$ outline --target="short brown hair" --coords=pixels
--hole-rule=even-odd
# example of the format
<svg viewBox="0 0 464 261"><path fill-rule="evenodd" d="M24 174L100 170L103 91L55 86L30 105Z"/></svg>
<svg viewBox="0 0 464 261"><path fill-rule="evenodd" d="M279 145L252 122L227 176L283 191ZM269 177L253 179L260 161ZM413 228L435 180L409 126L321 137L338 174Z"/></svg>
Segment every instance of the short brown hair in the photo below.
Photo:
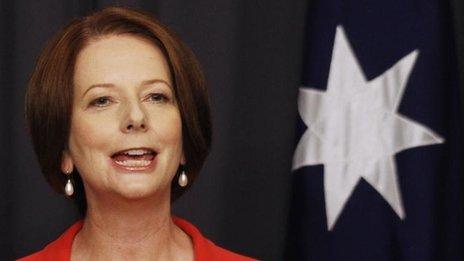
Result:
<svg viewBox="0 0 464 261"><path fill-rule="evenodd" d="M66 180L60 169L63 150L67 149L70 132L74 83L73 78L77 55L92 40L97 40L101 37L111 35L128 34L145 38L161 49L168 62L174 86L174 90L182 121L183 145L186 161L185 170L188 177L190 186L200 170L210 150L211 144L211 125L209 100L204 78L199 65L192 51L178 39L173 32L159 22L150 14L130 8L118 7L109 7L91 14L85 17L74 19L51 39L43 50L29 79L25 97L25 116L28 130L31 136L34 150L43 174L55 191L62 193ZM82 181L76 169L72 174L75 185L74 197L82 215L86 213L86 201ZM171 199L176 200L185 190L173 182L171 186L172 190Z"/></svg>

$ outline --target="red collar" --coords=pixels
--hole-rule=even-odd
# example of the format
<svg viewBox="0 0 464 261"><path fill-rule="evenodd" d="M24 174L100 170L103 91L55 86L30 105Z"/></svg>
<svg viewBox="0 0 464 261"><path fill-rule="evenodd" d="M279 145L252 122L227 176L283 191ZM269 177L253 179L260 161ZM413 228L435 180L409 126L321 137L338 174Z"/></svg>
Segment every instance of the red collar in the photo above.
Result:
<svg viewBox="0 0 464 261"><path fill-rule="evenodd" d="M222 260L226 261L231 260L254 260L252 259L232 252L218 246L203 236L199 230L193 225L187 221L181 218L173 216L173 222L192 238L194 250L194 260ZM20 259L17 261L51 260L62 261L69 261L70 259L72 245L74 237L80 230L83 224L83 220L79 220L66 230L59 238L47 245L44 249L40 251Z"/></svg>

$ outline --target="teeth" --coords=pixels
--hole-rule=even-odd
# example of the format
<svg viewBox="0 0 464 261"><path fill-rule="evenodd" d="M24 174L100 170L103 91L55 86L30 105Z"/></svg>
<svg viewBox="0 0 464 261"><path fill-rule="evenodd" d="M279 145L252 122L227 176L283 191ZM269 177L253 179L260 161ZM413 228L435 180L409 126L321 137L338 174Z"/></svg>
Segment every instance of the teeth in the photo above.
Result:
<svg viewBox="0 0 464 261"><path fill-rule="evenodd" d="M151 151L143 149L136 149L138 150L133 150L125 151L124 154L129 155L142 155L151 153Z"/></svg>
<svg viewBox="0 0 464 261"><path fill-rule="evenodd" d="M119 165L126 167L144 167L149 165L151 161L143 160L132 160L116 161L118 160L114 161Z"/></svg>

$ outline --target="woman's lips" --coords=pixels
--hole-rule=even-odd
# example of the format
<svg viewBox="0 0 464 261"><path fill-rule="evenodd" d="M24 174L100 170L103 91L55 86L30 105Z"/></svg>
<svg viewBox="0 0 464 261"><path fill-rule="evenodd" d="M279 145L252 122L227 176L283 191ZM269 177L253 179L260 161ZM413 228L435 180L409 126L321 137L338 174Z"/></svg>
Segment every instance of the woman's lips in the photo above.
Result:
<svg viewBox="0 0 464 261"><path fill-rule="evenodd" d="M117 155L110 158L111 163L117 170L125 172L149 172L153 170L156 164L157 154L144 154L146 155L137 156Z"/></svg>

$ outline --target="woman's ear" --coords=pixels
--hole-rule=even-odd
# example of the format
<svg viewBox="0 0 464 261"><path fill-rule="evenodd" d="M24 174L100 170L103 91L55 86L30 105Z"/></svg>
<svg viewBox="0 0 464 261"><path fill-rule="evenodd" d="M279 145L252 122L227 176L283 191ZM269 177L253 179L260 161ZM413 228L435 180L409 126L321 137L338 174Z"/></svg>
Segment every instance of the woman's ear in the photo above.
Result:
<svg viewBox="0 0 464 261"><path fill-rule="evenodd" d="M186 163L185 157L183 152L182 154L181 161L180 160L181 165L185 165Z"/></svg>
<svg viewBox="0 0 464 261"><path fill-rule="evenodd" d="M64 173L68 173L72 172L73 168L73 163L68 151L66 150L65 149L62 153L61 168L62 172Z"/></svg>

